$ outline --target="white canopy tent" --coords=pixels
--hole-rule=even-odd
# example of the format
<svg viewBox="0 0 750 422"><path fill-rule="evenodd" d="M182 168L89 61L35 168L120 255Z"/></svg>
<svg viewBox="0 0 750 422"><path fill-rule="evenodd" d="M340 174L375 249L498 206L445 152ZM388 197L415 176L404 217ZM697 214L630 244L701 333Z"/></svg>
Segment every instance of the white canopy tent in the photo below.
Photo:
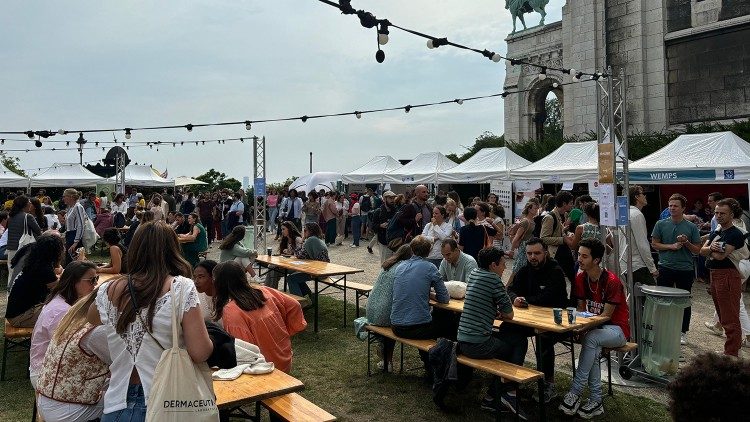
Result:
<svg viewBox="0 0 750 422"><path fill-rule="evenodd" d="M313 190L318 191L322 189L326 191L336 190L336 183L342 180L342 174L334 172L316 172L297 178L289 187L289 189L294 189L300 192L304 192L308 193Z"/></svg>
<svg viewBox="0 0 750 422"><path fill-rule="evenodd" d="M125 185L130 186L153 187L159 187L174 186L176 181L163 178L156 174L150 166L144 165L134 165L132 164L125 167ZM106 180L110 183L115 183L115 177L112 177Z"/></svg>
<svg viewBox="0 0 750 422"><path fill-rule="evenodd" d="M29 186L29 179L19 175L11 171L4 166L0 162L0 187L9 187L18 188L22 187L25 188Z"/></svg>
<svg viewBox="0 0 750 422"><path fill-rule="evenodd" d="M78 163L55 163L50 167L31 177L30 187L91 187L95 186L99 183L106 183L107 180L93 173Z"/></svg>
<svg viewBox="0 0 750 422"><path fill-rule="evenodd" d="M679 183L702 184L710 184L719 182L730 183L747 183L750 178L750 144L732 132L723 132L700 134L687 134L681 135L661 149L629 165L629 179L632 183L645 184L674 184Z"/></svg>
<svg viewBox="0 0 750 422"><path fill-rule="evenodd" d="M531 162L521 157L506 147L498 148L484 148L477 152L471 157L462 163L438 175L438 178L441 183L486 183L491 180L508 179L510 175L511 170L529 165Z"/></svg>
<svg viewBox="0 0 750 422"><path fill-rule="evenodd" d="M552 183L573 182L582 183L598 179L598 145L597 141L566 143L542 159L523 167L511 170L510 175L513 180L540 180L544 183ZM621 169L623 165L619 164L617 168Z"/></svg>
<svg viewBox="0 0 750 422"><path fill-rule="evenodd" d="M420 154L410 162L402 167L391 171L385 174L383 179L384 183L403 184L430 183L439 184L438 175L456 166L456 163L449 159L439 152L429 152Z"/></svg>
<svg viewBox="0 0 750 422"><path fill-rule="evenodd" d="M174 181L174 185L176 186L197 185L206 185L207 183L196 179L185 176L178 176Z"/></svg>
<svg viewBox="0 0 750 422"><path fill-rule="evenodd" d="M342 175L343 182L348 184L361 183L384 183L384 175L389 172L394 171L403 167L399 161L390 156L376 156L365 164L353 171Z"/></svg>

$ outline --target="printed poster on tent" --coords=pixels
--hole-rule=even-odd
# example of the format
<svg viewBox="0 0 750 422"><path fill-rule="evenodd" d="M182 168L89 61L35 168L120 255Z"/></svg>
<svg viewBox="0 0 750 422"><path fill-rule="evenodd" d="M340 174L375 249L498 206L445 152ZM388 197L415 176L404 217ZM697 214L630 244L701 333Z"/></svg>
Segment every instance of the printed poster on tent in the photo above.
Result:
<svg viewBox="0 0 750 422"><path fill-rule="evenodd" d="M513 211L512 207L513 201L513 181L508 181L490 180L490 192L498 196L498 202L506 211L505 221L507 226L513 218Z"/></svg>

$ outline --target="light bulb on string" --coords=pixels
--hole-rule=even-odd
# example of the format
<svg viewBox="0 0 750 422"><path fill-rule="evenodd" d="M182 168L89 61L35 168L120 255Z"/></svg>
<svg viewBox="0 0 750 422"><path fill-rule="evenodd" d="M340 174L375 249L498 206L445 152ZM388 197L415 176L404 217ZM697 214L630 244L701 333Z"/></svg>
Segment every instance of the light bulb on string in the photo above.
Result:
<svg viewBox="0 0 750 422"><path fill-rule="evenodd" d="M63 129L59 129L58 132L59 135L65 135L67 132Z"/></svg>
<svg viewBox="0 0 750 422"><path fill-rule="evenodd" d="M66 141L66 146L69 146L70 145L70 141Z"/></svg>
<svg viewBox="0 0 750 422"><path fill-rule="evenodd" d="M358 111L355 112L355 116L357 119L361 119L362 117L362 113Z"/></svg>
<svg viewBox="0 0 750 422"><path fill-rule="evenodd" d="M583 72L578 71L580 72L575 73L574 79L576 80L580 80L582 78L583 74Z"/></svg>
<svg viewBox="0 0 750 422"><path fill-rule="evenodd" d="M426 43L428 49L434 49L435 47L433 39L429 39Z"/></svg>
<svg viewBox="0 0 750 422"><path fill-rule="evenodd" d="M404 112L408 114L410 111L412 107L411 105L408 105L404 107Z"/></svg>
<svg viewBox="0 0 750 422"><path fill-rule="evenodd" d="M41 148L43 145L41 141L42 140L36 140L35 145L37 148Z"/></svg>
<svg viewBox="0 0 750 422"><path fill-rule="evenodd" d="M378 49L375 56L377 62L379 63L383 63L385 59L385 55L384 51L379 48Z"/></svg>
<svg viewBox="0 0 750 422"><path fill-rule="evenodd" d="M131 139L131 129L127 128L125 130L125 138L127 139Z"/></svg>
<svg viewBox="0 0 750 422"><path fill-rule="evenodd" d="M378 30L378 44L381 45L385 45L388 43L389 39L388 23L389 22L385 21L380 23Z"/></svg>
<svg viewBox="0 0 750 422"><path fill-rule="evenodd" d="M502 58L499 54L495 53L494 53L491 58L492 61L497 63L498 61L499 63Z"/></svg>
<svg viewBox="0 0 750 422"><path fill-rule="evenodd" d="M185 124L185 128L189 131L187 132L192 132L193 128L193 125L191 124L187 124L186 126Z"/></svg>
<svg viewBox="0 0 750 422"><path fill-rule="evenodd" d="M541 81L545 80L547 76L546 73L546 67L542 67L540 72L538 75L538 79Z"/></svg>
<svg viewBox="0 0 750 422"><path fill-rule="evenodd" d="M455 99L454 101L459 105L463 105L464 100L462 99Z"/></svg>
<svg viewBox="0 0 750 422"><path fill-rule="evenodd" d="M557 88L559 87L559 83L555 82L552 84L553 88Z"/></svg>
<svg viewBox="0 0 750 422"><path fill-rule="evenodd" d="M245 120L245 127L247 131L251 130L252 124L251 126L251 121L247 120L246 122Z"/></svg>

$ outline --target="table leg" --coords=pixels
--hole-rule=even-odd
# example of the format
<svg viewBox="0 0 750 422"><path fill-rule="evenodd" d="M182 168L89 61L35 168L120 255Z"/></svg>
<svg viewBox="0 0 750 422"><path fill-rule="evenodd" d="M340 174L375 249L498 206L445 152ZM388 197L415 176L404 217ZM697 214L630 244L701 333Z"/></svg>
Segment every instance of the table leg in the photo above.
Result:
<svg viewBox="0 0 750 422"><path fill-rule="evenodd" d="M543 359L542 358L541 344L540 339L541 341L541 336L540 332L536 331L535 332L535 351L537 362L537 370L541 372L543 372L542 363ZM539 397L543 399L543 396Z"/></svg>
<svg viewBox="0 0 750 422"><path fill-rule="evenodd" d="M314 278L314 332L317 333L318 331L319 303L319 291L318 278Z"/></svg>
<svg viewBox="0 0 750 422"><path fill-rule="evenodd" d="M344 274L343 277L343 287L344 285L343 294L343 299L344 305L343 303L344 309L343 308L344 314L344 320L343 327L346 328L347 324L347 300L346 291L347 293L346 284L346 274Z"/></svg>

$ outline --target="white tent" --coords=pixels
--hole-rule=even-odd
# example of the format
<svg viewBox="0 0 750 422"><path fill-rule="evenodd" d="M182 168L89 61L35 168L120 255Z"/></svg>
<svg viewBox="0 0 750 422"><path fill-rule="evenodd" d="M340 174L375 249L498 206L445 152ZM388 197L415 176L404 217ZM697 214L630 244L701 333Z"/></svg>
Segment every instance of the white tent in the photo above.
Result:
<svg viewBox="0 0 750 422"><path fill-rule="evenodd" d="M130 186L155 187L174 186L175 182L172 180L163 178L156 174L150 166L144 165L134 165L132 164L125 167L125 185ZM115 177L112 177L106 180L110 183L115 183Z"/></svg>
<svg viewBox="0 0 750 422"><path fill-rule="evenodd" d="M7 169L5 166L0 163L0 187L22 187L26 188L29 184L29 179L19 175Z"/></svg>
<svg viewBox="0 0 750 422"><path fill-rule="evenodd" d="M588 141L586 142L579 142L565 143L547 156L531 164L511 171L511 178L515 180L540 180L544 183L576 182L581 183L598 179L598 141ZM618 168L622 167L619 163Z"/></svg>
<svg viewBox="0 0 750 422"><path fill-rule="evenodd" d="M634 183L645 184L664 184L687 183L696 184L715 183L719 181L726 183L746 183L750 178L750 144L735 134L729 131L714 133L681 135L663 148L629 165L629 180Z"/></svg>
<svg viewBox="0 0 750 422"><path fill-rule="evenodd" d="M342 174L334 172L316 172L297 178L289 187L289 189L294 189L300 192L304 192L308 193L313 190L318 191L322 189L326 191L336 190L336 183L342 180Z"/></svg>
<svg viewBox="0 0 750 422"><path fill-rule="evenodd" d="M386 173L383 180L385 183L404 184L427 183L439 184L438 175L455 166L457 164L438 152L430 152L421 154L404 166Z"/></svg>
<svg viewBox="0 0 750 422"><path fill-rule="evenodd" d="M45 169L35 176L31 176L31 187L86 187L95 186L99 183L105 183L106 179L96 175L78 163L69 164L63 163L55 163L52 167Z"/></svg>
<svg viewBox="0 0 750 422"><path fill-rule="evenodd" d="M471 157L462 163L438 175L440 183L475 183L488 182L491 180L508 179L511 170L532 164L531 162L521 157L506 147L498 148L484 148L477 152Z"/></svg>
<svg viewBox="0 0 750 422"><path fill-rule="evenodd" d="M206 185L207 183L202 181L185 176L178 176L174 181L174 185L176 186L197 185Z"/></svg>
<svg viewBox="0 0 750 422"><path fill-rule="evenodd" d="M384 179L384 174L398 169L402 167L399 161L390 156L376 156L365 164L353 171L342 175L343 182L348 184L359 183L383 183Z"/></svg>

